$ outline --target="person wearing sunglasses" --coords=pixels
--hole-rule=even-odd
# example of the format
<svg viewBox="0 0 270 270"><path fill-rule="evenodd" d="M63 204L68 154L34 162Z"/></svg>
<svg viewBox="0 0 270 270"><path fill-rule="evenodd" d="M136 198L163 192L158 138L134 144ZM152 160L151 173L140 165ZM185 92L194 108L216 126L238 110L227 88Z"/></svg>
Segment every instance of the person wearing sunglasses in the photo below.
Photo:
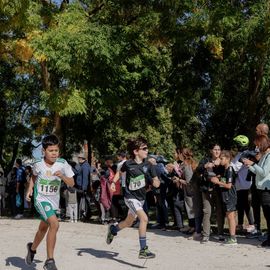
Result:
<svg viewBox="0 0 270 270"><path fill-rule="evenodd" d="M139 229L139 241L140 245L139 258L144 259L154 258L155 254L150 251L146 243L146 233L148 218L143 208L144 202L146 198L146 194L147 188L151 185L157 188L159 187L160 183L156 170L156 167L146 160L148 153L147 141L143 138L140 137L129 141L127 145L127 149L131 158L124 163L120 171L116 173L116 174L111 185L112 192L115 190L115 183L119 180L122 173L126 173L126 178L124 200L129 210L126 219L118 224L113 224L109 225L107 234L106 243L110 244L119 231L127 227L131 227L137 216L140 222Z"/></svg>

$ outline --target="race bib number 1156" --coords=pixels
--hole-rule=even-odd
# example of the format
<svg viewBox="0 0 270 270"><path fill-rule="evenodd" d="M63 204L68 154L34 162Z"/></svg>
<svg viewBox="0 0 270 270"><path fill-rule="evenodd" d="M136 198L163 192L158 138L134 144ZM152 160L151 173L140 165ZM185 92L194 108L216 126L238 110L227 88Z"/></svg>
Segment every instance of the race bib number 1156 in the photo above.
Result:
<svg viewBox="0 0 270 270"><path fill-rule="evenodd" d="M61 182L57 180L52 180L52 181L43 179L45 180L40 180L38 191L40 193L44 195L56 195L59 191L60 184Z"/></svg>

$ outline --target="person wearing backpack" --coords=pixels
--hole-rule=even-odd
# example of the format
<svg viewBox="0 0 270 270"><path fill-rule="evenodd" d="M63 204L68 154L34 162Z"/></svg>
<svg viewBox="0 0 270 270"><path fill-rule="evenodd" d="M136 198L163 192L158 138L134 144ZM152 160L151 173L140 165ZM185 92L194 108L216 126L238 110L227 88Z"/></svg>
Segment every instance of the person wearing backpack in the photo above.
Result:
<svg viewBox="0 0 270 270"><path fill-rule="evenodd" d="M111 208L112 204L112 199L113 193L110 189L110 182L112 181L110 178L111 173L109 169L107 168L104 169L106 170L101 171L99 195L100 210L100 219L102 224L107 224L108 220L109 222L109 217L110 213L109 212Z"/></svg>
<svg viewBox="0 0 270 270"><path fill-rule="evenodd" d="M252 183L251 179L248 176L248 169L243 163L241 159L242 153L248 149L249 141L248 137L244 135L237 135L233 140L235 145L234 148L237 152L235 156L232 161L232 165L234 170L237 174L236 178L235 185L237 192L237 203L238 227L240 231L243 231L244 213L245 213L249 224L247 227L248 232L251 232L255 230L253 213L251 208L250 191Z"/></svg>
<svg viewBox="0 0 270 270"><path fill-rule="evenodd" d="M237 194L235 186L235 177L236 175L232 166L231 165L231 161L232 157L230 151L222 150L220 157L220 165L224 166L225 170L223 174L219 176L212 177L211 180L212 183L219 186L221 189L221 194L224 208L226 213L226 217L228 221L230 237L226 240L225 245L237 245L236 232L236 224L235 215L237 200Z"/></svg>

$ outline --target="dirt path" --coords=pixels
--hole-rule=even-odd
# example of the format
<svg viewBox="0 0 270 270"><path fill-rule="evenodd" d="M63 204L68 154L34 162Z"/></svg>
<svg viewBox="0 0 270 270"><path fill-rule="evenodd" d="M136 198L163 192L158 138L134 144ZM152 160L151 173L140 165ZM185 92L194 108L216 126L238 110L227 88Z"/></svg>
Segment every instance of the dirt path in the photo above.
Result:
<svg viewBox="0 0 270 270"><path fill-rule="evenodd" d="M157 254L157 259L145 260L138 259L138 244L137 229L128 229L121 231L109 247L105 242L105 236L108 226L80 223L61 223L56 248L55 259L59 270L86 270L90 269L105 270L138 269L169 270L190 269L194 270L199 269L224 269L228 270L239 269L251 270L264 269L270 269L270 262L269 249L258 248L259 240L238 239L239 245L231 247L226 247L216 242L211 242L203 245L198 242L186 239L177 232L173 231L167 231L153 230L148 232L147 236L150 249ZM32 240L38 225L38 221L26 219L24 220L0 219L0 270L10 270L17 269L26 270L35 269L39 270L43 269L43 263L46 257L45 248L45 242L42 243L39 249L34 262L33 267L29 267L24 264L24 259L26 251L26 243Z"/></svg>

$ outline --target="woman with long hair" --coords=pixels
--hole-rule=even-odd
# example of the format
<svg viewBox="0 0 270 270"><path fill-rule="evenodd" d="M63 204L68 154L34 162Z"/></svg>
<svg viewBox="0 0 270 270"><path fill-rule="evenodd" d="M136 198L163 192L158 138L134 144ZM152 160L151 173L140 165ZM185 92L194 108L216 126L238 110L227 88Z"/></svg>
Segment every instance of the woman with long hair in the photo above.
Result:
<svg viewBox="0 0 270 270"><path fill-rule="evenodd" d="M184 198L185 206L187 213L189 224L188 228L183 229L182 231L191 234L195 232L195 219L193 205L193 192L191 182L193 175L194 172L197 166L197 164L193 157L193 153L191 149L186 147L179 150L179 157L182 162L180 166L182 171L182 175L181 178L177 179L177 180L182 187L184 191Z"/></svg>
<svg viewBox="0 0 270 270"><path fill-rule="evenodd" d="M264 135L259 135L255 137L254 143L259 151L261 156L260 160L257 164L249 159L243 159L244 164L249 167L247 168L256 175L255 182L256 180L256 187L258 191L264 215L267 223L268 237L262 244L263 247L270 246L270 141L268 137Z"/></svg>

